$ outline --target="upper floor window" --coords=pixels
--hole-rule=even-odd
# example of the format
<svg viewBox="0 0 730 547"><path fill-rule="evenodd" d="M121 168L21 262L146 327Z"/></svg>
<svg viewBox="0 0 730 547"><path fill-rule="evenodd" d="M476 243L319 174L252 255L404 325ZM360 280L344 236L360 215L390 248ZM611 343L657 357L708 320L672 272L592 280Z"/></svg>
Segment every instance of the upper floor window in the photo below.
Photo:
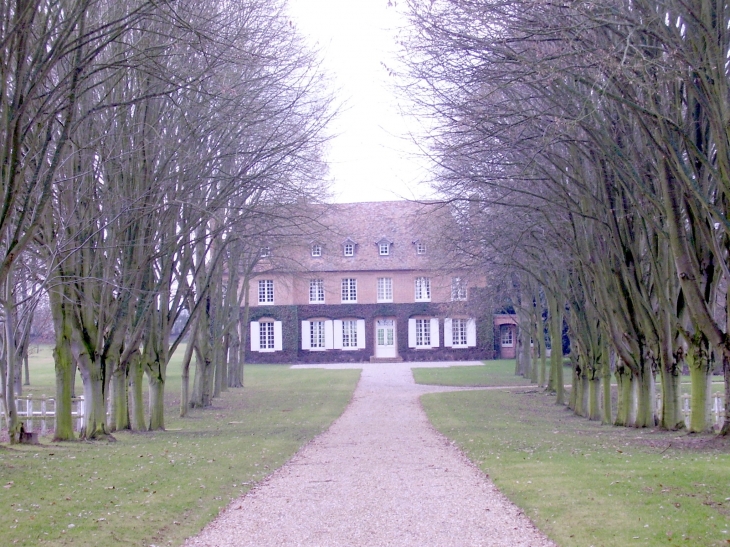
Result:
<svg viewBox="0 0 730 547"><path fill-rule="evenodd" d="M357 302L357 280L354 278L342 278L342 302Z"/></svg>
<svg viewBox="0 0 730 547"><path fill-rule="evenodd" d="M417 243L416 241L416 251L418 255L421 255L426 254L426 244L423 242L418 241Z"/></svg>
<svg viewBox="0 0 730 547"><path fill-rule="evenodd" d="M318 244L313 244L311 250L311 256L314 257L321 257L322 255L322 246Z"/></svg>
<svg viewBox="0 0 730 547"><path fill-rule="evenodd" d="M270 279L258 280L258 304L270 303L274 303L274 281Z"/></svg>
<svg viewBox="0 0 730 547"><path fill-rule="evenodd" d="M467 300L467 288L466 283L464 279L459 277L452 277L451 296L451 301L462 301Z"/></svg>
<svg viewBox="0 0 730 547"><path fill-rule="evenodd" d="M392 278L377 278L377 302L393 302L393 295Z"/></svg>
<svg viewBox="0 0 730 547"><path fill-rule="evenodd" d="M379 253L381 256L385 256L389 255L389 252L390 244L386 242L381 242L383 243L379 243Z"/></svg>
<svg viewBox="0 0 730 547"><path fill-rule="evenodd" d="M424 277L417 277L415 281L415 301L425 301L427 302L431 300L431 295L430 278Z"/></svg>
<svg viewBox="0 0 730 547"><path fill-rule="evenodd" d="M344 246L344 256L354 256L354 244L350 243L345 243Z"/></svg>
<svg viewBox="0 0 730 547"><path fill-rule="evenodd" d="M271 248L267 246L265 247L261 247L260 252L260 257L262 258L266 258L271 257Z"/></svg>
<svg viewBox="0 0 730 547"><path fill-rule="evenodd" d="M309 303L325 303L324 281L323 279L310 279L309 296Z"/></svg>

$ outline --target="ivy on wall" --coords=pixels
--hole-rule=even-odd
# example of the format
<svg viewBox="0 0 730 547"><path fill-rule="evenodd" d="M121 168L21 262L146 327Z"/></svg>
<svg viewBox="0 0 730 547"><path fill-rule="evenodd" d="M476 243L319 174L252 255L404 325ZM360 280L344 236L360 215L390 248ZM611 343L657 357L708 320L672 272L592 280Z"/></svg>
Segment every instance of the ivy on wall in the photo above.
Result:
<svg viewBox="0 0 730 547"><path fill-rule="evenodd" d="M273 353L250 352L250 343L246 347L246 361L250 363L283 363L292 362L309 363L332 362L364 362L374 355L375 335L375 319L382 317L395 318L397 327L397 343L399 356L406 361L455 360L473 360L490 359L494 357L493 319L491 314L476 316L471 309L467 312L466 303L454 303L442 304L420 302L405 304L382 303L376 304L323 304L292 306L259 306L250 308L250 322L266 317L282 322L282 351ZM301 321L315 318L340 319L363 319L365 324L366 348L361 350L304 351L299 349L301 337ZM453 349L444 347L443 318L466 313L477 320L477 347ZM440 339L441 347L429 349L408 348L408 319L415 316L440 317Z"/></svg>

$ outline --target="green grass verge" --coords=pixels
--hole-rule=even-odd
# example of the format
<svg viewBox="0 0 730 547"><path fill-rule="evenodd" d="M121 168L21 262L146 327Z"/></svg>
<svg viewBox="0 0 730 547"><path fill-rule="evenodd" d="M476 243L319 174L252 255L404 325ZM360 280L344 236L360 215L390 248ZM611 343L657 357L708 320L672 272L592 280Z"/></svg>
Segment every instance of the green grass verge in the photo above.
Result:
<svg viewBox="0 0 730 547"><path fill-rule="evenodd" d="M515 360L496 360L494 361L487 361L481 366L458 366L446 368L413 368L413 375L416 383L421 384L452 386L529 386L531 381L515 374Z"/></svg>
<svg viewBox="0 0 730 547"><path fill-rule="evenodd" d="M520 392L485 391L432 394L422 397L423 405L432 423L445 435L456 442L471 460L490 476L497 486L561 547L582 546L664 546L668 545L717 546L730 544L730 445L727 440L712 437L604 426L575 416L564 408L555 406L553 397L534 389Z"/></svg>
<svg viewBox="0 0 730 547"><path fill-rule="evenodd" d="M292 370L284 366L248 365L246 369L246 388L228 391L214 401L214 407L203 411L192 411L186 419L177 418L179 384L170 383L166 399L166 432L144 433L115 432L116 442L78 442L51 444L46 438L40 446L0 446L0 470L1 498L0 525L2 545L179 545L187 537L197 532L225 506L286 462L299 448L328 427L344 411L361 373L357 370ZM42 392L46 388L40 384L47 370L39 365L30 373L34 391Z"/></svg>

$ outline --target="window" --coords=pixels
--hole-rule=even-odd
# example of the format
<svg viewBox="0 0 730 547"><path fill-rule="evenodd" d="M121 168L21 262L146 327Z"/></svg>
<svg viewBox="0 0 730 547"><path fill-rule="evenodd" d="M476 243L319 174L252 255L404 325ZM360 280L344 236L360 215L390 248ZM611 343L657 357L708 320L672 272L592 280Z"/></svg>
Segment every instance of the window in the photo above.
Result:
<svg viewBox="0 0 730 547"><path fill-rule="evenodd" d="M430 329L431 319L416 319L416 347L431 347L431 333Z"/></svg>
<svg viewBox="0 0 730 547"><path fill-rule="evenodd" d="M378 244L379 248L379 253L381 256L385 256L389 255L389 250L390 244L386 242L383 242Z"/></svg>
<svg viewBox="0 0 730 547"><path fill-rule="evenodd" d="M310 279L309 296L309 303L325 303L324 281L323 279Z"/></svg>
<svg viewBox="0 0 730 547"><path fill-rule="evenodd" d="M342 302L357 302L357 284L355 278L343 278L342 281Z"/></svg>
<svg viewBox="0 0 730 547"><path fill-rule="evenodd" d="M321 245L317 244L313 244L311 250L311 256L314 257L321 257L322 255L322 249Z"/></svg>
<svg viewBox="0 0 730 547"><path fill-rule="evenodd" d="M417 277L415 281L415 301L425 301L427 302L431 300L430 278L424 277Z"/></svg>
<svg viewBox="0 0 730 547"><path fill-rule="evenodd" d="M512 328L508 325L501 325L501 346L511 347L514 343L513 338L513 332Z"/></svg>
<svg viewBox="0 0 730 547"><path fill-rule="evenodd" d="M261 304L270 303L274 303L274 281L269 279L265 280L258 280L258 303Z"/></svg>
<svg viewBox="0 0 730 547"><path fill-rule="evenodd" d="M409 318L408 323L408 347L413 348L435 348L440 346L440 330L438 318L433 317L431 318ZM445 338L449 338L451 333L448 330L445 334Z"/></svg>
<svg viewBox="0 0 730 547"><path fill-rule="evenodd" d="M393 300L392 278L377 278L377 302L392 302Z"/></svg>
<svg viewBox="0 0 730 547"><path fill-rule="evenodd" d="M467 299L467 289L465 280L459 277L452 277L451 298L452 301L463 301Z"/></svg>
<svg viewBox="0 0 730 547"><path fill-rule="evenodd" d="M357 337L357 330L358 332L357 320L342 320L342 348L358 348Z"/></svg>
<svg viewBox="0 0 730 547"><path fill-rule="evenodd" d="M274 333L274 323L270 321L265 322L260 322L259 333L259 347L262 351L267 349L272 350L274 349L274 342L275 338Z"/></svg>
<svg viewBox="0 0 730 547"><path fill-rule="evenodd" d="M325 321L312 321L309 323L310 327L310 348L319 348L323 349L326 348L325 333Z"/></svg>
<svg viewBox="0 0 730 547"><path fill-rule="evenodd" d="M468 343L467 338L467 319L462 319L456 318L451 320L451 324L452 342L453 346L467 346Z"/></svg>
<svg viewBox="0 0 730 547"><path fill-rule="evenodd" d="M344 256L350 256L348 257L354 256L354 244L352 243L345 243L344 246Z"/></svg>
<svg viewBox="0 0 730 547"><path fill-rule="evenodd" d="M267 246L268 247L261 247L260 252L260 257L263 258L267 258L271 256L271 248Z"/></svg>
<svg viewBox="0 0 730 547"><path fill-rule="evenodd" d="M426 254L426 244L422 242L416 242L416 251L418 255L422 255Z"/></svg>
<svg viewBox="0 0 730 547"><path fill-rule="evenodd" d="M276 321L272 319L260 319L262 320L250 322L250 339L251 351L258 352L270 352L282 350L282 325L281 321Z"/></svg>

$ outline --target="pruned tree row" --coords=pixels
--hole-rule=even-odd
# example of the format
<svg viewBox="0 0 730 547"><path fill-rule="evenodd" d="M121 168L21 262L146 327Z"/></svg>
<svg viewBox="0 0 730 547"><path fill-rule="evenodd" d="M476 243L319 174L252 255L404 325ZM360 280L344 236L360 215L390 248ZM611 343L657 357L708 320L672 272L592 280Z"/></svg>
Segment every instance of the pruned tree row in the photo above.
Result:
<svg viewBox="0 0 730 547"><path fill-rule="evenodd" d="M163 403L168 359L183 340L189 340L186 368L194 361L195 375L191 394L184 370L183 407L208 406L222 388L241 385L239 314L244 285L239 272L249 272L258 259L262 240L305 217L301 203L320 198L324 192L320 151L332 109L315 56L301 42L278 0L243 0L214 2L125 0L32 0L4 3L0 27L0 124L0 159L3 201L0 210L0 305L3 323L1 356L3 401L12 441L18 428L14 398L19 392L19 366L26 347L33 307L44 293L49 297L55 333L56 391L56 439L72 440L71 401L77 369L81 373L86 409L82 438L100 438L118 429L164 429ZM149 392L148 413L142 398L145 376Z"/></svg>
<svg viewBox="0 0 730 547"><path fill-rule="evenodd" d="M428 124L431 154L437 165L437 187L446 199L472 203L462 237L474 254L510 281L529 357L529 339L541 340L544 308L553 349L552 386L563 397L559 348L564 313L572 344L573 382L569 403L578 414L622 425L684 428L680 404L680 373L689 369L692 394L691 431L710 430L710 381L713 370L721 369L725 377L725 421L721 433L730 434L730 344L727 303L730 274L730 102L727 59L730 52L730 6L712 1L638 0L605 3L471 0L409 1L412 26L404 41L411 81L407 89ZM618 383L617 417L613 420L609 380L613 376ZM520 372L536 378L534 361L521 358ZM656 378L661 380L661 411L655 411Z"/></svg>

